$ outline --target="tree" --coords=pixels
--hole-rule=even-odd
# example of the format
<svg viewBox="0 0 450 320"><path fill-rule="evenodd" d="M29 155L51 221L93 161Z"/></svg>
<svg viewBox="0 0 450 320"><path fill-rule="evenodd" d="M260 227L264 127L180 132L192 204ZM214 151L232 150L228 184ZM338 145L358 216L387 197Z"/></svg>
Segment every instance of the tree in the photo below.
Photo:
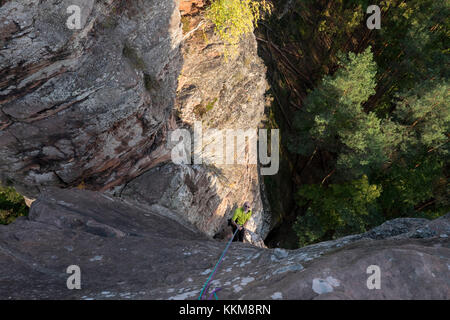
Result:
<svg viewBox="0 0 450 320"><path fill-rule="evenodd" d="M376 65L373 60L373 55L370 47L360 54L350 53L347 57L341 54L338 71L332 76L326 76L316 89L309 94L301 111L297 113L294 124L296 131L289 146L291 151L307 156L317 149L325 150L337 154L337 164L339 168L354 173L352 177L360 177L363 172L367 174L384 164L397 140L396 127L388 120L381 120L373 113L366 113L361 105L375 92Z"/></svg>
<svg viewBox="0 0 450 320"><path fill-rule="evenodd" d="M383 0L376 3L361 0L337 1L297 0L276 19L271 19L269 27L263 29L270 53L274 60L271 72L273 91L276 95L275 119L290 132L284 135L282 142L289 147L285 155L290 161L291 176L299 191L298 207L293 211L300 216L295 229L300 232L301 243L306 244L312 241L330 239L337 234L338 225L343 211L336 215L325 204L341 207L336 195L337 186L344 188L366 176L369 184L379 187L380 195L368 205L368 215L353 215L358 226L357 216L363 216L369 226L372 218L379 222L397 217L436 217L450 211L449 114L448 94L449 60L449 21L450 7L448 1L419 0ZM366 9L369 4L378 4L381 9L381 30L369 30L366 25ZM296 116L291 126L291 114Z"/></svg>
<svg viewBox="0 0 450 320"><path fill-rule="evenodd" d="M327 187L320 185L305 185L300 188L297 194L299 205L306 206L306 214L298 218L294 226L296 232L299 239L299 245L302 246L319 241L336 238L344 235L364 232L369 227L375 226L382 221L377 215L376 204L376 200L380 196L382 188L378 185L370 184L367 176L364 176L360 179L341 184L332 184Z"/></svg>
<svg viewBox="0 0 450 320"><path fill-rule="evenodd" d="M403 155L410 158L424 152L428 153L432 152L447 156L450 150L449 144L450 112L449 104L450 92L449 82L443 79L437 79L422 83L397 98L398 102L393 116L396 121L403 125L408 134L408 144Z"/></svg>
<svg viewBox="0 0 450 320"><path fill-rule="evenodd" d="M448 180L445 172L448 167L450 127L449 88L448 81L441 79L434 80L422 83L398 97L393 119L397 123L402 132L402 139L397 148L395 155L390 161L390 167L378 173L375 179L383 185L383 192L380 198L381 205L387 217L414 215L420 214L431 217L440 214L446 213L450 206ZM430 211L418 213L425 208Z"/></svg>
<svg viewBox="0 0 450 320"><path fill-rule="evenodd" d="M307 206L305 214L298 218L295 228L302 246L318 240L325 240L340 235L364 231L367 226L374 226L384 220L396 217L407 216L432 218L448 212L450 206L448 181L446 171L449 165L450 109L448 104L450 88L447 80L439 78L423 82L395 97L392 102L395 106L392 116L383 118L374 112L364 110L363 103L374 93L376 69L371 52L367 49L359 55L352 54L341 58L338 71L332 76L326 76L307 98L303 109L297 114L295 124L296 134L290 146L291 150L305 156L318 149L333 153L336 160L335 166L340 175L328 186L321 184L304 185L299 188L298 206Z"/></svg>
<svg viewBox="0 0 450 320"><path fill-rule="evenodd" d="M383 14L382 28L377 32L373 32L373 38L368 42L373 46L375 54L375 60L379 66L377 93L366 103L365 108L376 112L380 115L389 115L395 108L393 101L398 94L414 88L419 83L427 81L435 77L448 79L449 73L448 65L449 61L449 39L448 35L450 8L448 1L421 0L386 0L381 3Z"/></svg>

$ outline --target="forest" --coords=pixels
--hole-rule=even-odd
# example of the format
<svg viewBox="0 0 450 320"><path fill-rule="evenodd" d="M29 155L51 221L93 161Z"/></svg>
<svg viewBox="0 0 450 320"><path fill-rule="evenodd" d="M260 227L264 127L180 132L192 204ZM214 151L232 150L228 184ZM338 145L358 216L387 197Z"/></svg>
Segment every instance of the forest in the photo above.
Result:
<svg viewBox="0 0 450 320"><path fill-rule="evenodd" d="M271 203L279 218L280 225L273 239L292 248L347 235L364 232L388 220L400 217L436 218L450 211L449 164L450 111L449 102L449 1L414 0L410 1L349 1L300 0L275 2L276 12L260 22L256 34L262 48L262 55L268 63L272 87L270 93L274 99L270 113L270 126L280 128L285 170L276 177L266 177ZM381 10L381 29L368 29L366 22L370 15L366 13L366 7L377 4ZM291 191L292 197L282 197L280 190ZM293 233L297 236L280 238L280 234Z"/></svg>

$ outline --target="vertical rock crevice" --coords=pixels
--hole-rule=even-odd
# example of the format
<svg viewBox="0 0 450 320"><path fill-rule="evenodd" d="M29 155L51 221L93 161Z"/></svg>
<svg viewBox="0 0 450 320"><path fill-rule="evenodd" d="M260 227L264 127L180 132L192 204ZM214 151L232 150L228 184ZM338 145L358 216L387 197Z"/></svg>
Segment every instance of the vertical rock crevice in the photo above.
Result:
<svg viewBox="0 0 450 320"><path fill-rule="evenodd" d="M227 59L223 57L224 45L214 32L214 27L200 14L182 15L184 38L183 49L183 67L179 77L175 110L178 128L188 129L193 134L194 122L200 122L204 133L209 129L252 129L256 130L262 126L266 102L265 97L267 86L265 75L266 70L262 60L258 57L256 40L253 34L247 35L240 43L235 54ZM253 215L249 229L264 238L271 228L270 212L262 205L260 184L262 179L258 174L258 165L249 163L247 154L243 164L227 165L214 164L192 165L181 166L168 163L150 170L138 178L128 183L121 193L122 197L150 205L161 205L175 212L207 235L226 238L228 230L226 222L234 210L245 201L252 203Z"/></svg>

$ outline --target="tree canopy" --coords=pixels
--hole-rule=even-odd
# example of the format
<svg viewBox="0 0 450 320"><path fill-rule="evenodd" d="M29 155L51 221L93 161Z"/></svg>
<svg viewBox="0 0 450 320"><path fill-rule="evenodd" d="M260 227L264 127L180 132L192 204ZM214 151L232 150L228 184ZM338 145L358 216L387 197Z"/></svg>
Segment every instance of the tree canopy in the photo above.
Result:
<svg viewBox="0 0 450 320"><path fill-rule="evenodd" d="M282 141L288 150L296 186L297 204L295 229L301 245L363 231L394 217L436 217L450 211L449 168L450 107L449 102L449 21L450 5L448 1L417 0L388 0L371 3L367 1L327 1L309 0L296 2L280 21L272 19L269 27L275 33L268 33L280 52L278 56L282 61L275 66L272 72L277 79L272 90L278 94L282 117L278 117L278 122L288 122L285 115L291 112L294 119L291 128ZM369 30L366 25L366 7L375 3L381 7L381 30Z"/></svg>

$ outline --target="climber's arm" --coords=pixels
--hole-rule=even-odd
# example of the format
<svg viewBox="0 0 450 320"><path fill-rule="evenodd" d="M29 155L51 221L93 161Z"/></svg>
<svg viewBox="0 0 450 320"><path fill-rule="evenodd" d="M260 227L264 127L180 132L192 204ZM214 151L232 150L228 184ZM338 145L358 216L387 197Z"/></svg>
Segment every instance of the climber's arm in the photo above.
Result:
<svg viewBox="0 0 450 320"><path fill-rule="evenodd" d="M236 222L236 221L238 217L238 210L236 209L233 216L231 220L231 224L235 227L237 228L239 227Z"/></svg>
<svg viewBox="0 0 450 320"><path fill-rule="evenodd" d="M244 227L238 224L232 219L231 222L234 226L240 230Z"/></svg>

